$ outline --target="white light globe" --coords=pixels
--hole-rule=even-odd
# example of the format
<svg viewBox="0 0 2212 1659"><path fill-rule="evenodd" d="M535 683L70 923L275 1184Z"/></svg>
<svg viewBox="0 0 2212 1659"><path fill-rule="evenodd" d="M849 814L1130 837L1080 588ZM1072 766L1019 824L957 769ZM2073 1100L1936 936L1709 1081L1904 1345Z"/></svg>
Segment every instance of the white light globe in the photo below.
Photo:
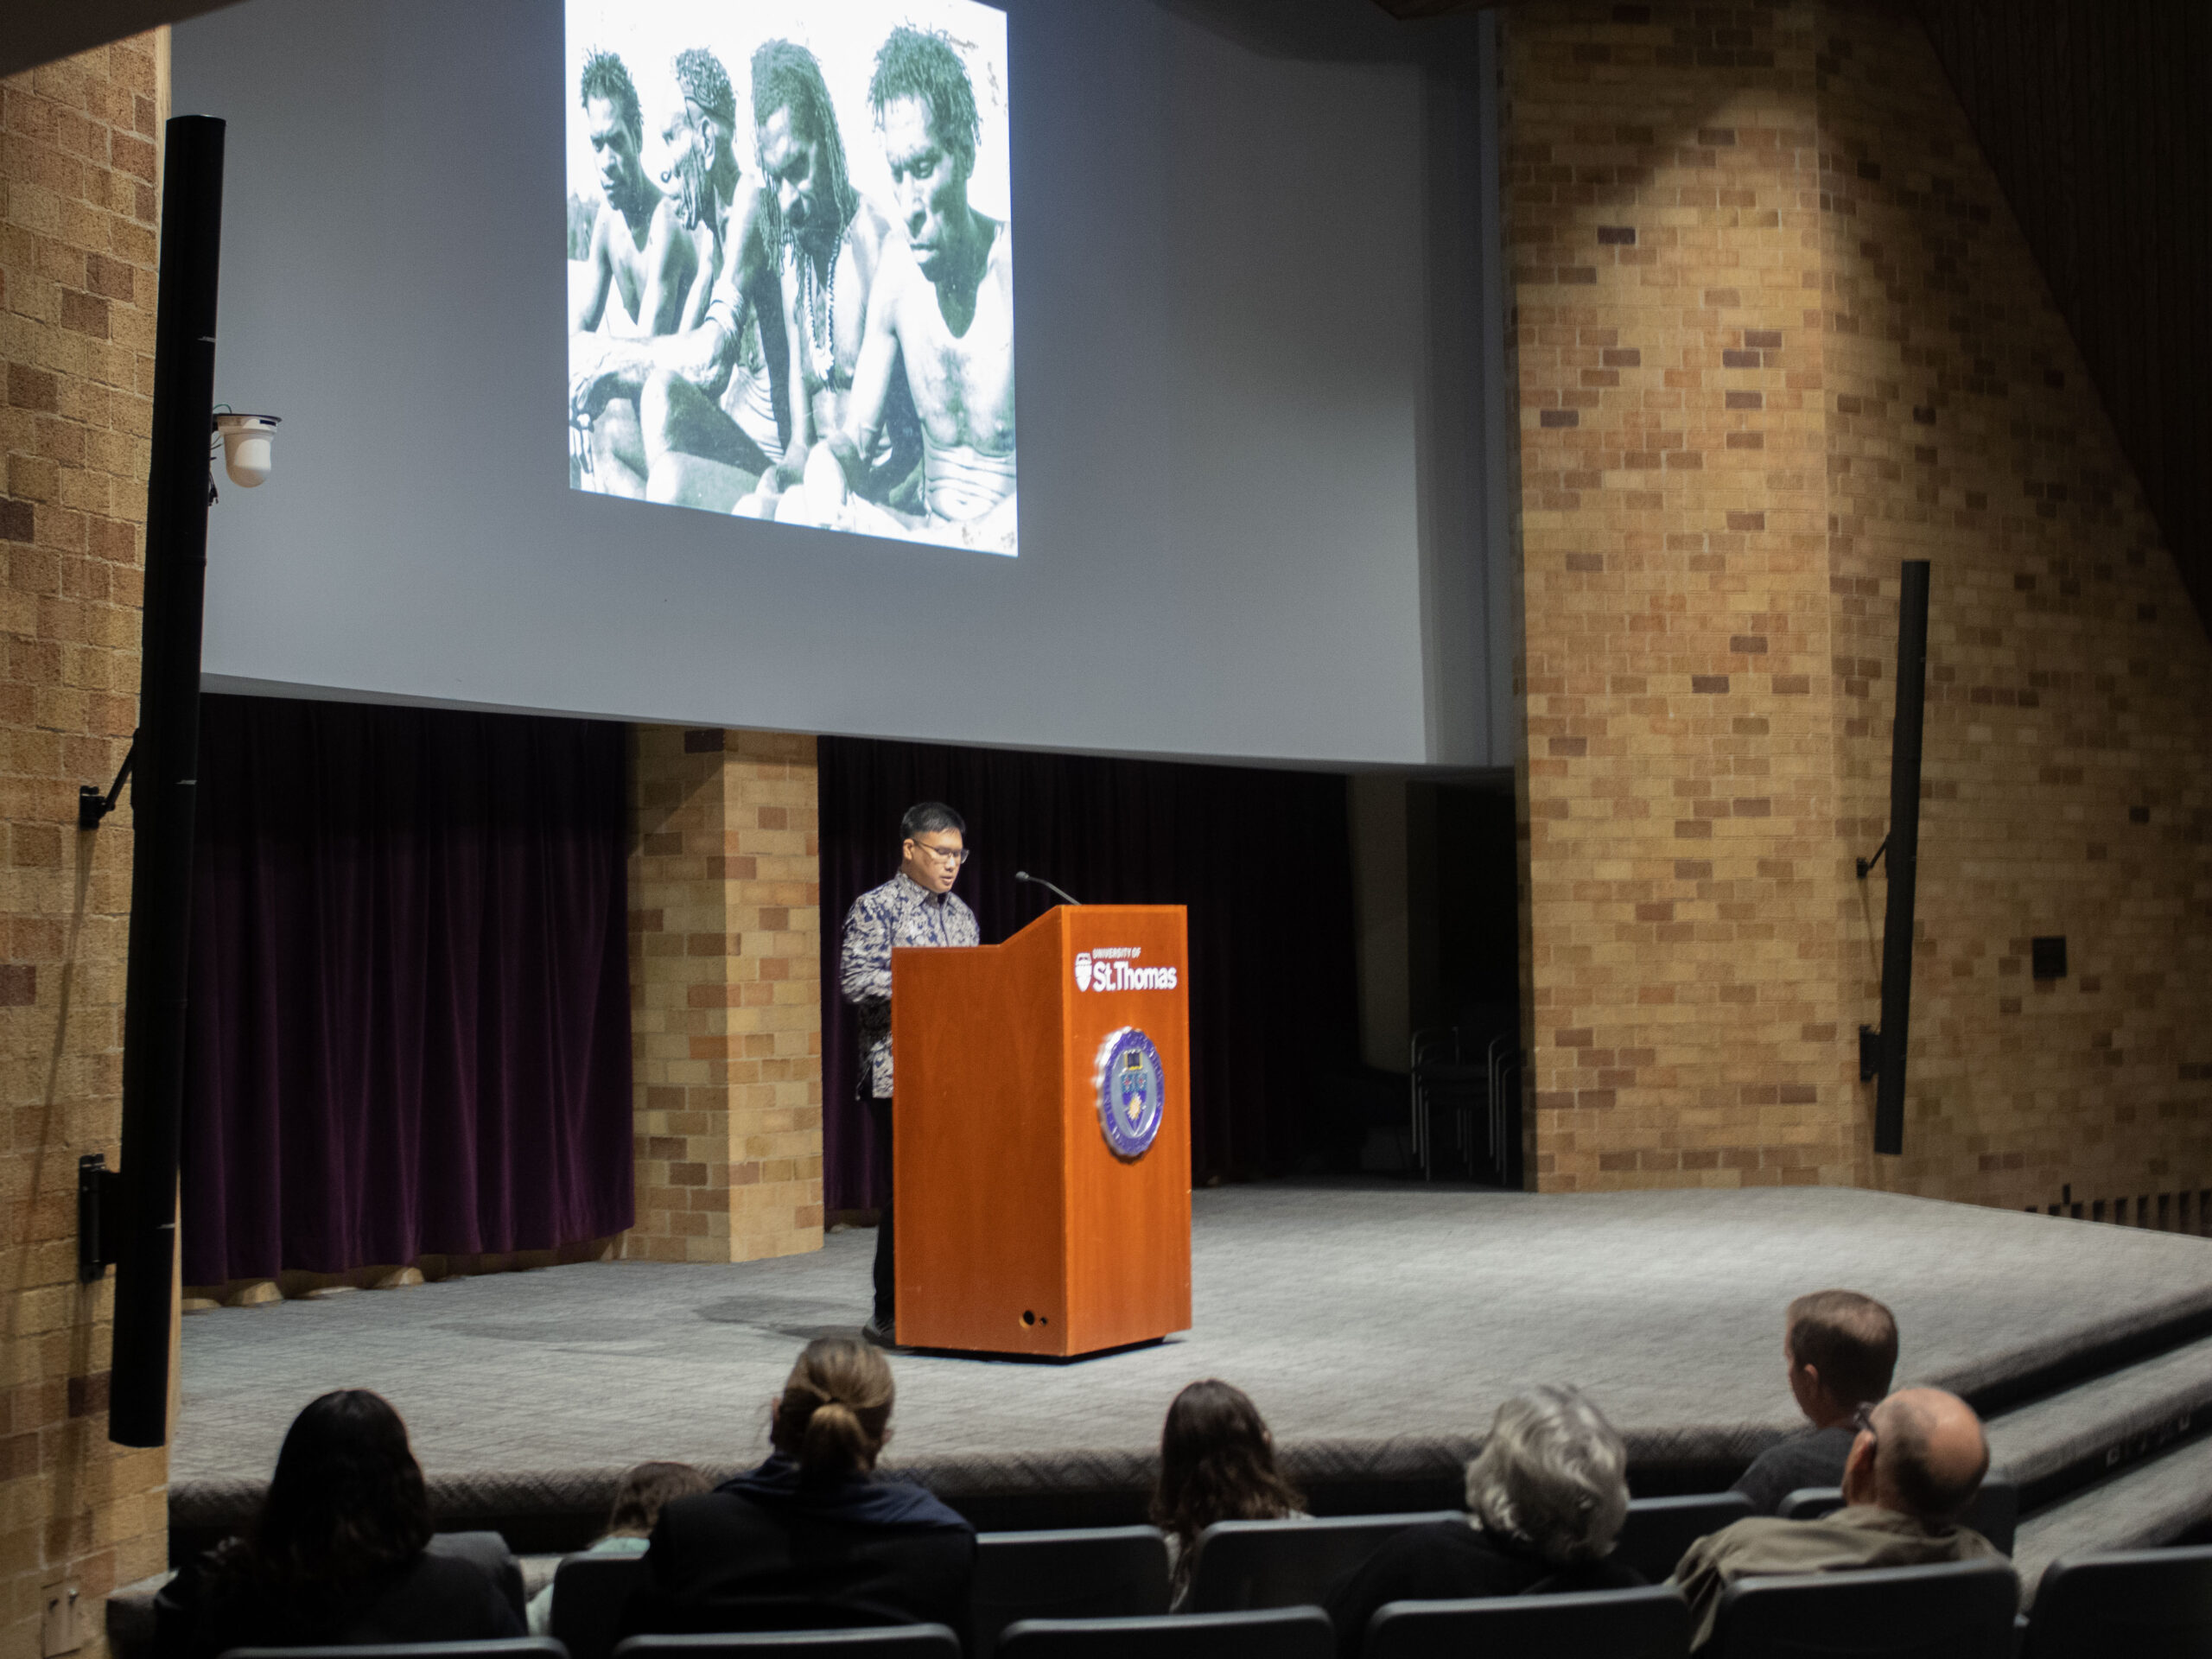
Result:
<svg viewBox="0 0 2212 1659"><path fill-rule="evenodd" d="M215 416L215 424L224 443L226 471L230 479L243 488L257 487L269 477L273 467L273 435L279 417L226 413Z"/></svg>

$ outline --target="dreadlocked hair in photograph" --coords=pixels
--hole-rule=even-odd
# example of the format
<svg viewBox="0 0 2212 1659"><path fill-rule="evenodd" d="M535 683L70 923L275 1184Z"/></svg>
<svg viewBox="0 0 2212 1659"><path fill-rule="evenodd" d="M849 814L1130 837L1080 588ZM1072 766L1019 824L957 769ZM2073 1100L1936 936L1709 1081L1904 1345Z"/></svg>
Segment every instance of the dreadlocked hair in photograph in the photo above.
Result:
<svg viewBox="0 0 2212 1659"><path fill-rule="evenodd" d="M947 35L903 24L893 29L879 50L868 91L869 104L880 124L887 105L901 98L915 98L930 111L931 129L946 151L955 158L963 175L972 171L980 134L980 119L969 75Z"/></svg>
<svg viewBox="0 0 2212 1659"><path fill-rule="evenodd" d="M836 228L842 232L858 209L858 194L850 181L836 115L817 60L809 49L786 40L771 39L756 49L751 66L753 120L758 132L779 110L789 110L794 134L808 135L819 143ZM779 245L789 238L772 180L761 194L770 245Z"/></svg>
<svg viewBox="0 0 2212 1659"><path fill-rule="evenodd" d="M714 54L701 48L689 48L679 54L674 60L674 71L679 91L684 99L734 125L736 108L734 90L723 66Z"/></svg>

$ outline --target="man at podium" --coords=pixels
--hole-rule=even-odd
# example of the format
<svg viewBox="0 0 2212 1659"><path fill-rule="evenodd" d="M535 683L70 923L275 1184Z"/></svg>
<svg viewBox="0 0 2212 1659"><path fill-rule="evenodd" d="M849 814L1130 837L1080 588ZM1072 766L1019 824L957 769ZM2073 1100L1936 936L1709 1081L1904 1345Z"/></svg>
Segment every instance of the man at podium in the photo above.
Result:
<svg viewBox="0 0 2212 1659"><path fill-rule="evenodd" d="M846 918L841 943L840 983L842 997L857 1010L861 1046L858 1090L874 1121L883 1193L874 1267L874 1307L863 1335L880 1346L895 1345L895 1282L892 1196L893 1071L891 994L893 949L921 946L974 946L980 944L980 931L971 909L950 891L969 855L964 846L964 822L956 810L939 802L924 802L910 807L901 820L900 868L889 880L858 897Z"/></svg>

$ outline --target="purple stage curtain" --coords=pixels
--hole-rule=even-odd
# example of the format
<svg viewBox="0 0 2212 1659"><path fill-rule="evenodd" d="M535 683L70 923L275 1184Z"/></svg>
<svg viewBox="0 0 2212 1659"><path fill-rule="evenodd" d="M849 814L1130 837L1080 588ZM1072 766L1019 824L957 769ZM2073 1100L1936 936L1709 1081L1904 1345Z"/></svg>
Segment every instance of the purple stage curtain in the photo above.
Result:
<svg viewBox="0 0 2212 1659"><path fill-rule="evenodd" d="M858 894L896 873L900 815L916 800L942 799L963 815L973 855L954 890L976 910L985 944L1001 943L1056 901L1040 888L1012 881L1018 868L1052 880L1086 903L1177 903L1188 906L1193 1179L1287 1172L1312 1143L1321 1079L1358 1065L1358 1034L1348 812L1344 779L1338 775L827 738L818 743L823 973L825 1205L832 1210L877 1208L881 1182L871 1115L858 1103L856 1028L837 991L837 954L844 917Z"/></svg>
<svg viewBox="0 0 2212 1659"><path fill-rule="evenodd" d="M621 1230L633 1217L624 729L607 722L212 696L203 699L183 1141L182 1246L186 1283L407 1262L420 1255L542 1249Z"/></svg>

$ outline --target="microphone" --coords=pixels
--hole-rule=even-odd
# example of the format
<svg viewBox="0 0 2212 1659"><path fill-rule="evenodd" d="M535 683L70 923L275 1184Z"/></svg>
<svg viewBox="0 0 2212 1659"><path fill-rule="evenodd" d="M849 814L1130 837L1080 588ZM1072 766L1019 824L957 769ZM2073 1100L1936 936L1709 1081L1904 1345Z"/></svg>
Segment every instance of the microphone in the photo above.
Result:
<svg viewBox="0 0 2212 1659"><path fill-rule="evenodd" d="M1069 905L1080 906L1082 902L1052 883L1041 878L1033 876L1025 871L1016 871L1013 878L1016 883L1039 885L1046 888Z"/></svg>

